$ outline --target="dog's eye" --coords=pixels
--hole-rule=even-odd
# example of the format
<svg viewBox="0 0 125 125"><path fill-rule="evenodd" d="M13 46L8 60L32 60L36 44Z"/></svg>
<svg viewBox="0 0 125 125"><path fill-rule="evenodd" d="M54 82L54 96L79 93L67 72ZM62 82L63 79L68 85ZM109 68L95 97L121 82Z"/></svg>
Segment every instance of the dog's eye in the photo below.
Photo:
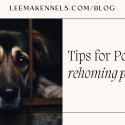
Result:
<svg viewBox="0 0 125 125"><path fill-rule="evenodd" d="M19 60L19 65L23 67L24 67L29 63L27 61L24 57L20 57Z"/></svg>

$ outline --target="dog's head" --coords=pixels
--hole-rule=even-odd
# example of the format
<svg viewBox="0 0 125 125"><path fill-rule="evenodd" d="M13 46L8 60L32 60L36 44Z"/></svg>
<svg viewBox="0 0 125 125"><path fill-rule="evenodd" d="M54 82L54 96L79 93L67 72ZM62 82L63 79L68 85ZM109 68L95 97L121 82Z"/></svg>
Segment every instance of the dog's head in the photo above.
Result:
<svg viewBox="0 0 125 125"><path fill-rule="evenodd" d="M2 31L0 31L0 109L13 108L18 108L21 103L22 97L24 92L29 86L29 44L28 31L22 32ZM38 32L34 30L33 31L33 52L34 62L41 58L41 57L45 58L49 58L48 44L46 39Z"/></svg>

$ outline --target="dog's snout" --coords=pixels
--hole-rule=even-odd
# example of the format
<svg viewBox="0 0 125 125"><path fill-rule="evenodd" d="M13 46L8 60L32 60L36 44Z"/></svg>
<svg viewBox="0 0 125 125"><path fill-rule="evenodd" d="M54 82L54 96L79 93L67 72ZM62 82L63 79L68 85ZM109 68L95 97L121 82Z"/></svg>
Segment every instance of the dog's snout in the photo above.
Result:
<svg viewBox="0 0 125 125"><path fill-rule="evenodd" d="M5 86L7 87L1 87L0 90L0 95L2 99L6 102L11 102L15 100L17 98L18 94L18 89L15 87L9 87Z"/></svg>

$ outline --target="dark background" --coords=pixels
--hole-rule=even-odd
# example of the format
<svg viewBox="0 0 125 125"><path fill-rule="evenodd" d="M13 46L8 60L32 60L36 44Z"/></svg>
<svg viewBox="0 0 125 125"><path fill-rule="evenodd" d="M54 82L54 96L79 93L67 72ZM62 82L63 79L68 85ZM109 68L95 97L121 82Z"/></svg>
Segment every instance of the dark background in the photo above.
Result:
<svg viewBox="0 0 125 125"><path fill-rule="evenodd" d="M56 82L59 84L62 84L62 20L60 19L33 19L33 28L34 30L38 30L41 33L52 42L54 46L54 50L52 55L51 64L44 68L42 68L42 72L44 72L44 76L51 80L51 81ZM17 31L21 31L29 29L29 20L27 19L0 19L0 30L8 30Z"/></svg>

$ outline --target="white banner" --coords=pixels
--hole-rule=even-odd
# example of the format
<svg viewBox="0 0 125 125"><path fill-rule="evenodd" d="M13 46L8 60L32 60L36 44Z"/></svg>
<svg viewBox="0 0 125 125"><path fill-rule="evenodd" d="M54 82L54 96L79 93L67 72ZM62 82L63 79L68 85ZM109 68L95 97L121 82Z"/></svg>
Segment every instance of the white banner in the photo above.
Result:
<svg viewBox="0 0 125 125"><path fill-rule="evenodd" d="M7 0L3 1L2 2L0 5L1 18L125 18L124 14L125 10L124 4L124 0L115 1L113 0L105 0L101 1L95 0L94 1L90 0L85 0L69 1L65 0L61 1L56 0L52 1L50 0L40 1L42 0L28 1L24 0L18 1L13 0L9 1L5 1Z"/></svg>

